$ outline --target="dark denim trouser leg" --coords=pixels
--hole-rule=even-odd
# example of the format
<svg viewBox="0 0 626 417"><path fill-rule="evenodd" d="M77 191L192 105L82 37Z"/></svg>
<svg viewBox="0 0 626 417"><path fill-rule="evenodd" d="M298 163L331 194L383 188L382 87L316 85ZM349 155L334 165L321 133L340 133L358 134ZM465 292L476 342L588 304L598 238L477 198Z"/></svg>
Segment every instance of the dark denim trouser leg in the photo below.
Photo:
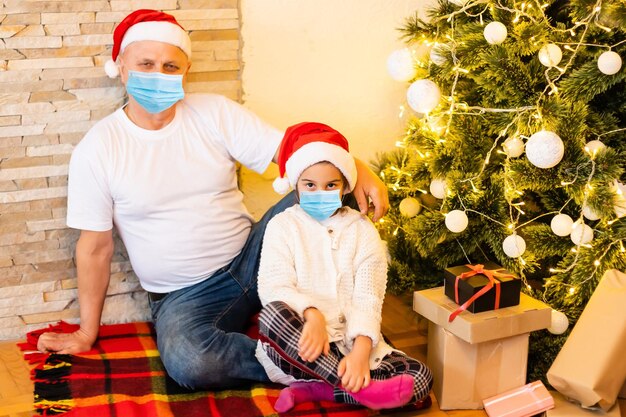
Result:
<svg viewBox="0 0 626 417"><path fill-rule="evenodd" d="M243 250L230 264L199 284L173 292L162 299L151 303L152 313L157 333L157 342L161 357L170 376L181 385L192 389L231 388L252 381L269 382L266 373L255 357L256 341L243 334L251 316L261 309L257 291L257 275L262 241L266 225L272 217L295 203L295 193L290 193L269 210L258 223L254 224Z"/></svg>

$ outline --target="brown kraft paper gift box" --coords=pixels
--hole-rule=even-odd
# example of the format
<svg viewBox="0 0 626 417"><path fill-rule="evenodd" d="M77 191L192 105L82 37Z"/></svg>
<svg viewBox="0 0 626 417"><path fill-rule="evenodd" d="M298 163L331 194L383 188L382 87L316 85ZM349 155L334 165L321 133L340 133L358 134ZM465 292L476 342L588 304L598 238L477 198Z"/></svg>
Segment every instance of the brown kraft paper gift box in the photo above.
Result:
<svg viewBox="0 0 626 417"><path fill-rule="evenodd" d="M458 293L459 299L457 304L462 305L482 289L490 283L490 279L483 273L478 273L474 274L473 268L477 268L480 264L473 265L462 265L446 268L444 272L444 283L445 293L451 300L456 301L456 293L455 289L457 277L463 277L458 279ZM521 287L521 280L513 274L492 262L487 262L483 264L483 270L494 271L498 271L492 275L499 283L500 289L499 308L508 307L519 304ZM496 309L496 290L495 286L477 298L468 306L466 310L475 313ZM464 278L463 274L472 276Z"/></svg>
<svg viewBox="0 0 626 417"><path fill-rule="evenodd" d="M483 409L482 400L525 384L529 332L549 327L551 319L551 310L547 305L522 293L519 305L475 314L463 312L452 322L448 321L449 315L459 307L445 295L443 286L427 290L414 292L414 310L429 320L427 362L433 373L433 391L442 410L467 409Z"/></svg>
<svg viewBox="0 0 626 417"><path fill-rule="evenodd" d="M565 396L575 400L585 407L598 406L608 411L615 402L626 378L626 357L625 353L626 341L626 274L616 270L608 270L603 276L547 374L547 379L551 385Z"/></svg>
<svg viewBox="0 0 626 417"><path fill-rule="evenodd" d="M557 391L550 391L555 401L555 408L546 411L545 417L621 417L621 412L619 404L616 403L608 412L601 409L586 409L581 407L579 403L571 401L566 398L560 393Z"/></svg>

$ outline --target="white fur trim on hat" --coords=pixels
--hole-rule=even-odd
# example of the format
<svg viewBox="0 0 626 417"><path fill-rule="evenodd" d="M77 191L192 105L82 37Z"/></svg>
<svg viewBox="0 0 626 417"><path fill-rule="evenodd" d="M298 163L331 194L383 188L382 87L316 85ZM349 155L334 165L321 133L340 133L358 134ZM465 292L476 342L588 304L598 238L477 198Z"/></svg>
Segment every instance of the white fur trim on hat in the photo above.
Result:
<svg viewBox="0 0 626 417"><path fill-rule="evenodd" d="M166 21L146 21L133 24L125 33L120 46L120 54L131 42L148 40L153 41L157 41L170 44L178 47L186 54L188 58L191 58L191 41L186 31L176 24Z"/></svg>
<svg viewBox="0 0 626 417"><path fill-rule="evenodd" d="M105 62L104 69L105 73L107 74L109 78L116 78L119 74L119 66L111 59L110 59Z"/></svg>
<svg viewBox="0 0 626 417"><path fill-rule="evenodd" d="M290 184L295 189L298 180L303 171L309 167L321 161L328 161L337 167L345 177L348 182L350 192L354 189L357 178L357 171L354 159L350 153L340 146L326 142L318 141L305 144L290 156L285 165L286 174Z"/></svg>

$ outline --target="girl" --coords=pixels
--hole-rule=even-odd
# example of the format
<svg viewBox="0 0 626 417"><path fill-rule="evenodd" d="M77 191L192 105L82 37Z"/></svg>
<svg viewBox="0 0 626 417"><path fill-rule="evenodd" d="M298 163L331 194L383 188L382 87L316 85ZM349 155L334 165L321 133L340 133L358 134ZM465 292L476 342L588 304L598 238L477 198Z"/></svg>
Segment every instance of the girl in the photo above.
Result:
<svg viewBox="0 0 626 417"><path fill-rule="evenodd" d="M258 280L259 294L263 307L260 317L260 339L256 354L272 380L290 386L282 390L275 405L276 412L284 412L303 401L329 400L366 406L374 409L395 408L427 399L432 383L432 374L425 365L386 344L380 332L381 313L387 278L386 250L374 226L368 218L342 204L344 195L352 191L356 182L356 170L353 157L349 154L347 140L340 133L326 125L318 123L301 123L287 129L278 154L280 177L275 184L275 190L287 182L295 189L299 203L274 217L268 224L263 243Z"/></svg>

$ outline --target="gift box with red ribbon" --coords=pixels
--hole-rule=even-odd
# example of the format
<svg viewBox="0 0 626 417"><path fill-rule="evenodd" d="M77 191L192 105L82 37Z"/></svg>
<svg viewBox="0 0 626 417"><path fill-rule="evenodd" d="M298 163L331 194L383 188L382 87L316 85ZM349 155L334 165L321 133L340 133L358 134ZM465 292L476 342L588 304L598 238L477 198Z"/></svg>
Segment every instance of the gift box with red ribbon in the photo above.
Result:
<svg viewBox="0 0 626 417"><path fill-rule="evenodd" d="M446 269L444 275L445 279L444 286L446 295L461 307L450 315L450 322L464 310L474 313L518 305L520 300L521 280L513 274L491 261L484 264L454 266Z"/></svg>

